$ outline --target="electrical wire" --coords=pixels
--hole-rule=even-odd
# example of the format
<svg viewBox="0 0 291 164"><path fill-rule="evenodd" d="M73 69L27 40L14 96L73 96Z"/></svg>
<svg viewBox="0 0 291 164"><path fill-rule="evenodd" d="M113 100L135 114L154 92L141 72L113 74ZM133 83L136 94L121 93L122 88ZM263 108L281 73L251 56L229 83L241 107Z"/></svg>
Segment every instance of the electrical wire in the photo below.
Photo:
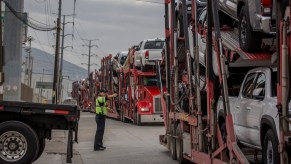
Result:
<svg viewBox="0 0 291 164"><path fill-rule="evenodd" d="M35 30L42 31L51 31L56 29L56 27L42 27L36 24L35 24L28 19L26 20L18 14L20 12L15 11L10 5L7 1L8 0L3 0L4 3L7 7L13 14L14 16L24 24L31 28ZM29 18L32 20L34 19ZM36 21L35 19L34 21Z"/></svg>

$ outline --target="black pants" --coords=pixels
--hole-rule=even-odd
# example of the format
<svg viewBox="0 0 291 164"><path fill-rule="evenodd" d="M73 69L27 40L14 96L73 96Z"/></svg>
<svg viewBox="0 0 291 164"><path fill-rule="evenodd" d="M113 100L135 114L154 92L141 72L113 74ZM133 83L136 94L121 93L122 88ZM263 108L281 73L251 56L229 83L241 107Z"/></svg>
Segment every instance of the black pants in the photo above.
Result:
<svg viewBox="0 0 291 164"><path fill-rule="evenodd" d="M104 115L96 115L95 119L97 124L97 128L95 136L94 149L97 149L101 146L103 146L103 138L105 127L105 122L106 116Z"/></svg>

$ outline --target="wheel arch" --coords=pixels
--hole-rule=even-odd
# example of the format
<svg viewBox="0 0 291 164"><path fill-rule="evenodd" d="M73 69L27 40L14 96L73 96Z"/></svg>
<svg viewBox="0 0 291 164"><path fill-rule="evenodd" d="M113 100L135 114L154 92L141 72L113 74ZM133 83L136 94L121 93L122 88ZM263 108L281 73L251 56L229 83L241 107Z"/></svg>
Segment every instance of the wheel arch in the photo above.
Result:
<svg viewBox="0 0 291 164"><path fill-rule="evenodd" d="M237 5L237 18L239 18L239 15L241 10L243 6L245 6L246 3L245 0L240 0Z"/></svg>
<svg viewBox="0 0 291 164"><path fill-rule="evenodd" d="M264 137L268 130L271 129L275 135L278 142L279 142L278 136L277 134L276 127L274 119L270 116L266 115L264 115L261 120L260 129L260 135L261 145L263 145Z"/></svg>

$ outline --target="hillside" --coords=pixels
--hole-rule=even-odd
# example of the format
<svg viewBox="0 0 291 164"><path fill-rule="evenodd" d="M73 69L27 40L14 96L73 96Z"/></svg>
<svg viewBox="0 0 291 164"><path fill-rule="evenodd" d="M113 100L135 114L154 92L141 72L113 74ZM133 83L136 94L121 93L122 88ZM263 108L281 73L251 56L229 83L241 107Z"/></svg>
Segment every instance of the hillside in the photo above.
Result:
<svg viewBox="0 0 291 164"><path fill-rule="evenodd" d="M34 48L32 48L32 50L31 54L34 59L32 60L34 61L33 66L33 70L34 74L42 74L44 68L44 73L47 74L53 74L54 66L54 55L48 53L38 49ZM88 77L87 76L87 70L81 67L64 60L63 71L63 75L67 78L69 77L70 80L77 80ZM25 56L27 56L25 52L23 52L23 61L25 61Z"/></svg>

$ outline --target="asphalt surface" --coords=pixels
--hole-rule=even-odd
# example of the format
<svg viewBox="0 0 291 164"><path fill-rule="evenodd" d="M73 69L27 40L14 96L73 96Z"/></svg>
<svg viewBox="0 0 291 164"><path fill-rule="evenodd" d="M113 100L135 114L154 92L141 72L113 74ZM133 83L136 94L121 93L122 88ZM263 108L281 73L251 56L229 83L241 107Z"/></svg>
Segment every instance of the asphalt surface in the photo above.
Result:
<svg viewBox="0 0 291 164"><path fill-rule="evenodd" d="M95 114L82 112L79 127L79 144L75 143L74 147L72 163L75 164L134 164L138 163L141 164L177 164L177 161L172 160L169 152L166 148L159 144L158 136L164 133L164 126L159 126L148 125L146 126L137 126L130 123L123 123L119 121L108 119L106 121L106 127L104 137L104 145L108 148L104 151L93 151L94 140L96 128L95 118ZM46 142L46 147L44 152L40 158L32 164L66 164L67 132L63 131L53 131L53 139ZM254 155L254 151L250 149L244 149L242 150L250 162L251 163L262 163L261 158L261 154L259 153L257 162L255 162Z"/></svg>
<svg viewBox="0 0 291 164"><path fill-rule="evenodd" d="M138 163L141 164L175 164L178 162L172 160L169 151L159 143L158 135L164 134L164 126L137 126L130 123L123 123L119 121L108 119L106 121L106 127L104 137L104 145L108 148L104 151L93 151L94 140L96 128L95 115L91 113L86 113L82 112L79 127L79 144L74 144L73 161L74 164L134 164ZM66 163L66 143L67 135L65 131L53 131L53 140L47 142L44 154L33 164L61 164Z"/></svg>

